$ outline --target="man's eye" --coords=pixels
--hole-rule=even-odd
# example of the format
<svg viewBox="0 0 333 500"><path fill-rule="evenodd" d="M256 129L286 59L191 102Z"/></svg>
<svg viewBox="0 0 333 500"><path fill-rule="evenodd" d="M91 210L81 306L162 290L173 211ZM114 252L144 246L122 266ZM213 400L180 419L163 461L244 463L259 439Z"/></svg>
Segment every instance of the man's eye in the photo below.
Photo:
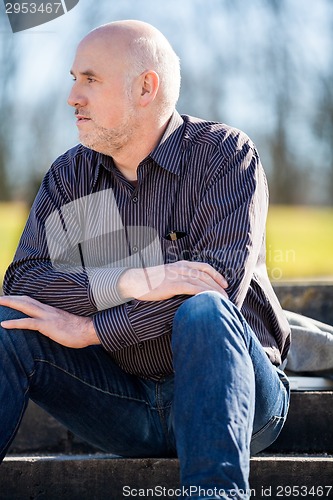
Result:
<svg viewBox="0 0 333 500"><path fill-rule="evenodd" d="M89 83L95 82L95 79L91 77L88 77L87 79Z"/></svg>

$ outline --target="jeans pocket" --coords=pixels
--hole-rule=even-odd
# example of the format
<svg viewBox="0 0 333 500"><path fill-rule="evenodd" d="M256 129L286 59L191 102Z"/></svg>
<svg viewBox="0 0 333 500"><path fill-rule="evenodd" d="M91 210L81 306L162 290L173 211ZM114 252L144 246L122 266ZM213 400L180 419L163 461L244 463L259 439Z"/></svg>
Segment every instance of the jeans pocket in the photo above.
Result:
<svg viewBox="0 0 333 500"><path fill-rule="evenodd" d="M286 416L273 416L267 423L267 424L258 431L252 435L251 443L250 448L251 455L255 455L269 446L274 442L280 433L286 420Z"/></svg>

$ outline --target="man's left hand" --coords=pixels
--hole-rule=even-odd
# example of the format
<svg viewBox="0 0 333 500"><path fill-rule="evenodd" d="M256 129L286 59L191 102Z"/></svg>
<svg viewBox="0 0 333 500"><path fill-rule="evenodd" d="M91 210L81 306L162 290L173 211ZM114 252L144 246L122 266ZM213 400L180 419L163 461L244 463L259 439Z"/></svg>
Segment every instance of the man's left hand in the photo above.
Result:
<svg viewBox="0 0 333 500"><path fill-rule="evenodd" d="M75 315L60 309L42 303L28 296L2 296L0 299L0 305L9 307L16 310L20 311L30 317L17 319L2 321L1 326L6 329L22 329L39 331L43 335L64 346L74 348L81 348L100 343L98 338L91 318Z"/></svg>

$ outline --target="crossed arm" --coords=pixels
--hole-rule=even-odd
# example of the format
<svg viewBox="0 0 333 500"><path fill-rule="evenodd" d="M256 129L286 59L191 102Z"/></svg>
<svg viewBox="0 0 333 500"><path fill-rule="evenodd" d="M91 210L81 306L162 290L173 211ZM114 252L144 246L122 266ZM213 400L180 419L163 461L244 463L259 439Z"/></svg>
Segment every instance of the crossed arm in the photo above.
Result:
<svg viewBox="0 0 333 500"><path fill-rule="evenodd" d="M142 269L129 269L121 277L118 283L119 292L121 296L134 298L139 300L152 301L164 300L177 295L195 295L204 291L216 291L227 297L226 289L228 285L224 277L208 264L199 262L179 261L179 262L149 268L149 285L147 281L146 276ZM28 317L1 322L1 327L9 329L20 329L35 330L64 346L75 348L81 348L91 345L100 343L91 318L73 314L58 308L47 305L28 296L18 296L10 295L0 297L0 305L7 306L23 313ZM150 286L156 282L157 286Z"/></svg>

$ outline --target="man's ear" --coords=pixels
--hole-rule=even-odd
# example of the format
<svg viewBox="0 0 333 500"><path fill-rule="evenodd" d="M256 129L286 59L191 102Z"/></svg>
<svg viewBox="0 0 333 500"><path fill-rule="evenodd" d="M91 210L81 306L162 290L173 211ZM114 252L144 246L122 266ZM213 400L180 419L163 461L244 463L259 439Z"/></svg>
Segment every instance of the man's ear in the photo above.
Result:
<svg viewBox="0 0 333 500"><path fill-rule="evenodd" d="M145 107L151 103L155 98L157 94L159 88L160 80L158 75L155 71L149 70L142 74L141 85L140 105Z"/></svg>

